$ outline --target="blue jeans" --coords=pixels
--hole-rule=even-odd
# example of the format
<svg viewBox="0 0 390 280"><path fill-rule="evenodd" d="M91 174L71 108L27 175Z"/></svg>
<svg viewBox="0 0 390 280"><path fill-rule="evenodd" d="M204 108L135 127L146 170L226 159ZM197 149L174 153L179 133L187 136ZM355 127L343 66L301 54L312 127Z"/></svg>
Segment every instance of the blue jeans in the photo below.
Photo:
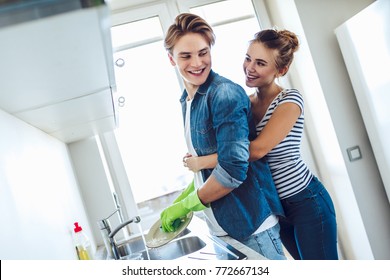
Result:
<svg viewBox="0 0 390 280"><path fill-rule="evenodd" d="M264 256L265 257L271 260L286 260L284 253L279 231L280 231L280 227L278 223L276 225L264 231L257 234L252 235L243 241L241 241L243 244Z"/></svg>
<svg viewBox="0 0 390 280"><path fill-rule="evenodd" d="M335 210L331 197L321 182L314 176L307 188L297 194L282 200L286 218L281 217L279 221L281 228L280 234L283 244L294 259L299 260L338 260L337 243L337 228Z"/></svg>

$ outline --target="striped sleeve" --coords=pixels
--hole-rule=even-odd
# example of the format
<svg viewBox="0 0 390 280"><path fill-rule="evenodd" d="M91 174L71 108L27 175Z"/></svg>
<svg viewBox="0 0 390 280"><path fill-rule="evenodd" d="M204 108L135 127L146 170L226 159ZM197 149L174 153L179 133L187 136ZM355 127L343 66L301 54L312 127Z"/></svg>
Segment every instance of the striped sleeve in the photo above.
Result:
<svg viewBox="0 0 390 280"><path fill-rule="evenodd" d="M302 114L304 111L304 101L302 96L299 92L298 90L294 89L288 89L290 90L286 90L284 95L279 103L279 105L281 104L288 103L292 103L296 104L300 107Z"/></svg>

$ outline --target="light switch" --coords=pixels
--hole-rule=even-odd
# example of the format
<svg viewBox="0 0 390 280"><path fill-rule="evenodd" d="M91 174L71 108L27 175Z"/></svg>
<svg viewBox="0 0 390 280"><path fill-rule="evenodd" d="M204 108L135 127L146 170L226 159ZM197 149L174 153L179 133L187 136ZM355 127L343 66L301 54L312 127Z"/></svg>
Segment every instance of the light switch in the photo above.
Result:
<svg viewBox="0 0 390 280"><path fill-rule="evenodd" d="M354 161L362 158L362 156L359 146L353 146L355 147L348 148L347 151L349 158L350 161Z"/></svg>

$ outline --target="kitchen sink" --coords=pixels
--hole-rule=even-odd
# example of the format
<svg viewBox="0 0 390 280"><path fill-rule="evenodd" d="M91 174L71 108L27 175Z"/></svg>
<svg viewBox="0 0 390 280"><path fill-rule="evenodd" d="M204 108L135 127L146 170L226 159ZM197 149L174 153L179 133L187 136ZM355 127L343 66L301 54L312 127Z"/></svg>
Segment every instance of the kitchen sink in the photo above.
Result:
<svg viewBox="0 0 390 280"><path fill-rule="evenodd" d="M194 222L194 218L190 225L175 239L168 243L158 248L147 248L141 235L133 237L117 245L119 256L124 258L133 254L141 254L143 260L167 260L182 259L205 260L236 260L245 259L248 257L217 237L205 234L202 232L198 231L199 227L193 226Z"/></svg>
<svg viewBox="0 0 390 280"><path fill-rule="evenodd" d="M169 243L161 247L155 248L148 250L149 258L151 260L171 260L186 256L203 248L206 246L206 243L202 241L199 237L192 236L190 237L186 237ZM145 257L148 258L148 256Z"/></svg>
<svg viewBox="0 0 390 280"><path fill-rule="evenodd" d="M188 255L205 247L206 243L196 236L191 236L177 239L167 244L157 248L147 249L144 244L142 236L138 236L127 241L118 246L118 252L120 257L124 257L133 253L142 253L143 259L158 260L169 260L176 259ZM182 236L191 232L187 229L180 235Z"/></svg>
<svg viewBox="0 0 390 280"><path fill-rule="evenodd" d="M144 243L142 237L134 238L123 244L118 246L118 250L120 257L124 257L133 253L142 253L143 259L158 260L170 260L178 258L183 256L188 255L206 246L206 243L202 241L199 237L192 236L173 241L163 246L157 248L149 249L145 249Z"/></svg>

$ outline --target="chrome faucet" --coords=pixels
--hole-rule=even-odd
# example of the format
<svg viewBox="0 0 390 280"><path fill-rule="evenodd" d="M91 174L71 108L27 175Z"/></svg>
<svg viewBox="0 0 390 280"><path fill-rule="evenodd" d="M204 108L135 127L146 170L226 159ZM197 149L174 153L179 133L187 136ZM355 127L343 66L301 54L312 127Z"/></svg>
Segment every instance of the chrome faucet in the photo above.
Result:
<svg viewBox="0 0 390 280"><path fill-rule="evenodd" d="M99 220L97 223L99 227L103 240L107 253L108 257L110 258L114 257L113 256L111 245L109 240L109 236L111 232L111 226L109 221L107 217L106 219Z"/></svg>
<svg viewBox="0 0 390 280"><path fill-rule="evenodd" d="M139 223L141 220L139 216L136 216L131 219L122 223L115 228L112 232L110 232L108 236L110 244L112 250L113 256L116 260L120 259L120 255L119 254L117 245L115 241L114 236L123 228L129 224L134 222L135 223Z"/></svg>

